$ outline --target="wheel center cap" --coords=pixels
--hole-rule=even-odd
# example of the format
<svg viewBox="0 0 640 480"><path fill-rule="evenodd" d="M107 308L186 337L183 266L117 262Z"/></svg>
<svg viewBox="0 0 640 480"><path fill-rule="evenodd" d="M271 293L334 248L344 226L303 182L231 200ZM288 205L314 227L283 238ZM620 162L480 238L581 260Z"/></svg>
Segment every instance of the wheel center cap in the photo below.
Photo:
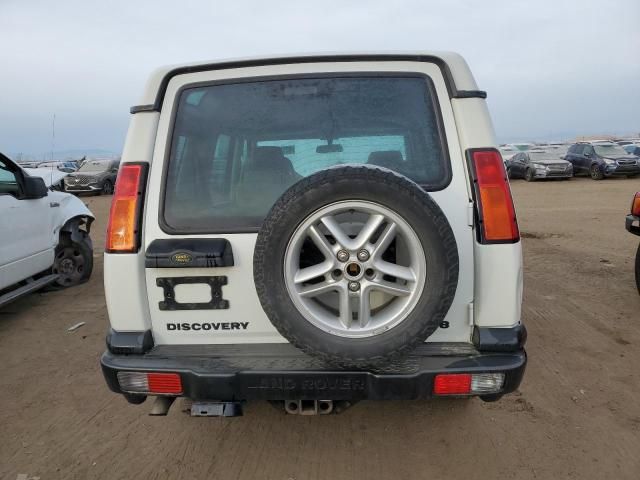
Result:
<svg viewBox="0 0 640 480"><path fill-rule="evenodd" d="M74 269L74 264L73 260L69 259L63 259L60 263L60 269L59 267L60 272L64 274L68 274L72 272Z"/></svg>
<svg viewBox="0 0 640 480"><path fill-rule="evenodd" d="M349 277L355 279L359 278L362 272L362 268L359 263L354 262L350 262L352 263L347 264L345 268L345 274Z"/></svg>

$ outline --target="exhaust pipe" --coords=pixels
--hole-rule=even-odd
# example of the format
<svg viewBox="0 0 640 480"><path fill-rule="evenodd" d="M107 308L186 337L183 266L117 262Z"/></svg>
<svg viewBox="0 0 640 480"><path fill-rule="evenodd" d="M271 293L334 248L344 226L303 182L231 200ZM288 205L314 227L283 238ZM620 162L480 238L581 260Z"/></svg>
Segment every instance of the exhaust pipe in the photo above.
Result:
<svg viewBox="0 0 640 480"><path fill-rule="evenodd" d="M166 416L168 412L176 397L161 396L157 396L149 414L151 416Z"/></svg>

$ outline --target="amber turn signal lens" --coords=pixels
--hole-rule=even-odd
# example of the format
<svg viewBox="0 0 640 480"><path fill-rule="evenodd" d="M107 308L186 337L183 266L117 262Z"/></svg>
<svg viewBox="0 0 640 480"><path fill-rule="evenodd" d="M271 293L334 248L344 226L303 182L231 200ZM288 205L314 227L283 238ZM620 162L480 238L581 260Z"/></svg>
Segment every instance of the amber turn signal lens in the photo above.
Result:
<svg viewBox="0 0 640 480"><path fill-rule="evenodd" d="M637 192L634 197L632 202L631 209L631 213L632 215L640 217L640 192Z"/></svg>
<svg viewBox="0 0 640 480"><path fill-rule="evenodd" d="M116 183L114 195L112 201L107 229L105 250L109 253L129 253L136 252L139 247L138 219L141 212L142 193L144 177L146 170L146 165L140 164L123 164L120 169Z"/></svg>
<svg viewBox="0 0 640 480"><path fill-rule="evenodd" d="M471 156L475 171L477 199L479 203L479 209L482 232L482 239L484 243L498 243L515 242L519 240L519 232L512 198L502 158L499 152L493 148L485 150L473 150Z"/></svg>

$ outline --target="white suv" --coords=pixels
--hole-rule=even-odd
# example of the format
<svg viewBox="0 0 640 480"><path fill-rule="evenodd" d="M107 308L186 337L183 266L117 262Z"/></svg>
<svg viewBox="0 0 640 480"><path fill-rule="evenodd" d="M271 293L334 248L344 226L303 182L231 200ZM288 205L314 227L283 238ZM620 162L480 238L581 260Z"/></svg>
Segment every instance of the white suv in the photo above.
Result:
<svg viewBox="0 0 640 480"><path fill-rule="evenodd" d="M321 55L290 58L264 58L158 69L148 82L141 104L134 107L110 216L105 257L105 288L111 327L101 365L109 387L135 404L157 395L154 413L165 414L177 395L191 399L193 415L234 415L246 399L269 399L289 413L329 413L361 399L413 399L436 395L473 396L493 401L518 387L526 365L526 331L520 320L522 292L521 244L510 190L485 101L462 57L452 53Z"/></svg>

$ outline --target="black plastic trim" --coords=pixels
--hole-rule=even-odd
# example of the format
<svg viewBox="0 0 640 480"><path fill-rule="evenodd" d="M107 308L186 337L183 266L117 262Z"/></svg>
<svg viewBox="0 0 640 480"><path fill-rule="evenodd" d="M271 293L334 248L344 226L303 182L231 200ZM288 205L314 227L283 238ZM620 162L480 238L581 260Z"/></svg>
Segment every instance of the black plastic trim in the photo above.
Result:
<svg viewBox="0 0 640 480"><path fill-rule="evenodd" d="M524 348L527 338L527 330L523 324L519 324L513 327L504 328L488 327L474 327L473 336L473 343L477 350L481 352L516 352Z"/></svg>
<svg viewBox="0 0 640 480"><path fill-rule="evenodd" d="M173 103L162 168L161 191L158 215L158 223L163 232L172 235L230 234L239 233L259 233L261 226L238 227L221 229L211 228L197 228L193 229L175 228L167 223L165 218L166 186L173 141L175 133L176 120L180 98L184 91L208 86L227 85L273 81L287 79L345 78L423 78L427 85L427 91L434 108L434 114L442 151L445 174L441 182L434 185L420 184L421 188L428 192L442 191L449 186L453 177L451 160L441 107L433 79L427 75L419 72L362 71L360 72L305 73L301 74L287 74L253 77L245 77L189 83L180 87L176 93Z"/></svg>
<svg viewBox="0 0 640 480"><path fill-rule="evenodd" d="M482 224L483 220L482 215L481 201L479 191L476 168L473 159L474 152L496 152L501 156L500 151L492 147L490 148L475 148L467 149L465 153L468 170L470 173L470 178L474 204L474 224L477 225L476 232L476 238L478 242L484 245L503 244L511 244L520 243L521 238L518 225L518 237L510 240L487 240L484 235ZM504 169L504 178L509 187L509 181L506 169ZM517 217L514 219L517 226ZM515 205L514 207L514 216L515 214ZM513 198L511 200L513 204Z"/></svg>
<svg viewBox="0 0 640 480"><path fill-rule="evenodd" d="M626 230L635 235L640 236L640 217L639 217L630 214L626 216L625 222L625 226Z"/></svg>
<svg viewBox="0 0 640 480"><path fill-rule="evenodd" d="M147 248L145 255L145 268L203 268L226 267L234 266L234 258L231 244L226 238L173 238L169 239L154 239Z"/></svg>
<svg viewBox="0 0 640 480"><path fill-rule="evenodd" d="M135 105L131 107L130 108L130 113L133 114L144 112L153 112L157 111L154 104L147 104L143 105Z"/></svg>
<svg viewBox="0 0 640 480"><path fill-rule="evenodd" d="M343 370L324 364L288 345L273 347L275 354L267 355L252 352L256 345L235 345L237 351L228 355L221 354L202 357L191 357L178 354L181 346L174 346L175 355L117 355L107 352L101 358L102 370L109 388L114 392L121 393L117 378L117 371L175 372L180 374L184 395L196 401L220 401L306 399L358 400L362 399L391 400L428 398L432 396L434 376L440 373L505 373L505 382L501 394L512 392L519 386L525 370L527 358L524 350L510 353L494 353L459 355L427 355L414 353L402 361L387 365L381 370Z"/></svg>
<svg viewBox="0 0 640 480"><path fill-rule="evenodd" d="M441 71L450 98L486 98L486 92L478 90L458 90L449 66L442 58L431 55L407 54L365 54L361 55L327 55L272 58L232 61L180 67L174 69L167 72L161 81L152 108L148 105L132 106L131 113L154 111L161 111L169 81L175 76L185 74L230 69L289 64L338 62L397 61L422 62L435 64Z"/></svg>
<svg viewBox="0 0 640 480"><path fill-rule="evenodd" d="M204 310L229 309L229 301L222 298L222 286L227 285L228 281L227 276L186 276L184 277L160 277L156 278L156 285L163 288L164 299L158 303L159 311L194 310ZM181 284L208 284L211 291L211 299L207 302L191 302L185 303L177 302L174 287Z"/></svg>
<svg viewBox="0 0 640 480"><path fill-rule="evenodd" d="M149 352L154 346L154 342L151 330L139 331L134 331L120 332L110 329L106 337L106 343L108 351L117 355L124 355L135 354L140 355Z"/></svg>
<svg viewBox="0 0 640 480"><path fill-rule="evenodd" d="M487 97L487 93L486 91L478 90L458 90L456 95L452 98L459 98L457 99L468 98L475 98L486 99Z"/></svg>

